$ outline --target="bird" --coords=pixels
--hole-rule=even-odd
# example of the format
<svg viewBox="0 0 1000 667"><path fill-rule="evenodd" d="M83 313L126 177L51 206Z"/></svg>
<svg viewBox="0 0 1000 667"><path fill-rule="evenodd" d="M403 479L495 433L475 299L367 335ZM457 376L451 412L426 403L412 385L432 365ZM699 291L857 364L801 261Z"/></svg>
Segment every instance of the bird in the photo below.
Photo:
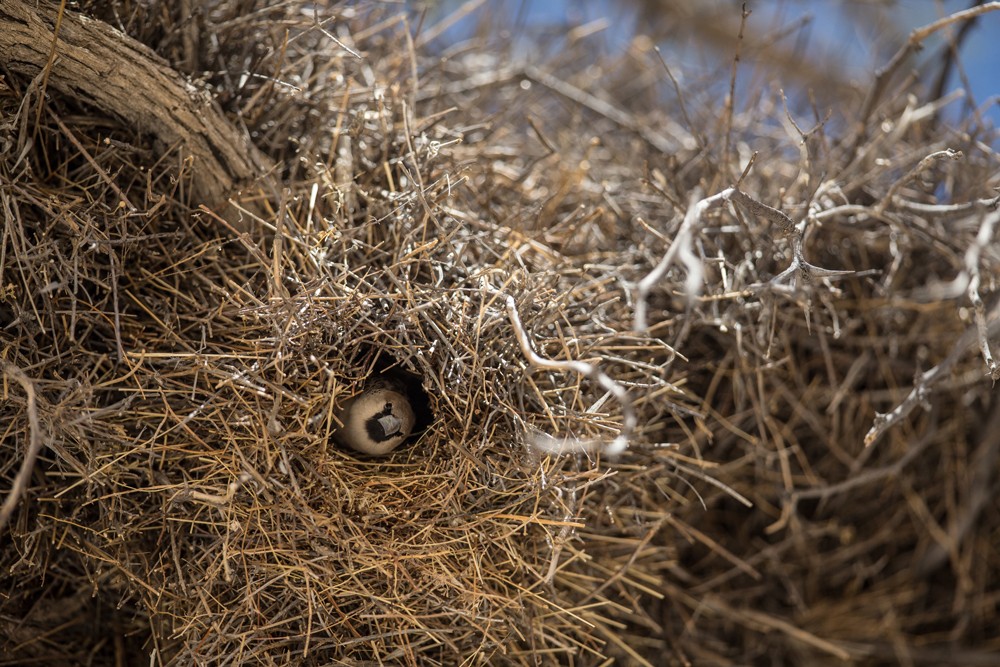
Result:
<svg viewBox="0 0 1000 667"><path fill-rule="evenodd" d="M413 406L406 387L402 382L387 376L381 376L366 384L362 391L345 402L336 413L338 419L343 425L333 433L334 440L340 444L363 454L379 456L387 454L396 448L412 433L416 420Z"/></svg>

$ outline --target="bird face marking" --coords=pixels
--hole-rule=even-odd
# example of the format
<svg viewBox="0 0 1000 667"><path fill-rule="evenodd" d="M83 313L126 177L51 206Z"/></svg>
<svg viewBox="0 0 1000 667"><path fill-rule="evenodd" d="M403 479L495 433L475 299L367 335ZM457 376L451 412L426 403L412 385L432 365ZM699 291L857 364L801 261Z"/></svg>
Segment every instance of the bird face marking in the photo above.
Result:
<svg viewBox="0 0 1000 667"><path fill-rule="evenodd" d="M394 407L392 402L386 402L383 407L381 412L366 421L365 426L369 438L375 442L383 442L391 438L399 436L406 437L402 432L403 421L393 414Z"/></svg>

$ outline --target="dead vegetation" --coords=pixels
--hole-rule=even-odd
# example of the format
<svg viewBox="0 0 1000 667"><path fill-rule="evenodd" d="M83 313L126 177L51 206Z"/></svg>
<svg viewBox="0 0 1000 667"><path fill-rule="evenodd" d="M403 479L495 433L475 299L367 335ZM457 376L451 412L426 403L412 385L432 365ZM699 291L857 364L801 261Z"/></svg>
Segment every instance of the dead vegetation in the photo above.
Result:
<svg viewBox="0 0 1000 667"><path fill-rule="evenodd" d="M957 128L944 123L917 83L892 69L842 103L857 115L831 118L786 105L777 84L727 108L693 83L676 92L659 56L640 38L620 57L592 56L585 33L548 64L520 64L516 45L495 32L441 51L434 40L455 17L406 12L389 3L114 2L75 8L130 36L215 98L212 109L260 151L255 180L228 174L231 203L206 201L204 169L185 142L103 108L85 82L56 86L61 60L0 62L0 360L4 547L0 555L0 663L5 664L786 664L991 664L997 654L1000 416L993 387L999 277L996 134L974 115ZM389 367L419 375L428 405L420 439L382 459L359 460L331 444L335 407L372 373ZM58 31L58 3L38 3L42 24Z"/></svg>

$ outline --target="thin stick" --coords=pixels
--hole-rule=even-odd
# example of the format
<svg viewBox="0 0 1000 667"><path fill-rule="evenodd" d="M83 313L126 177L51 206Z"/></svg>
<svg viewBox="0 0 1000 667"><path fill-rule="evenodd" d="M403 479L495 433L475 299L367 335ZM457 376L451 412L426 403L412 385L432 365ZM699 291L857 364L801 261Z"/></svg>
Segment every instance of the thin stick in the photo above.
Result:
<svg viewBox="0 0 1000 667"><path fill-rule="evenodd" d="M747 9L746 2L741 7L741 20L736 45L736 50L733 57L730 78L729 94L725 102L724 111L725 117L724 146L722 156L723 168L728 172L730 168L730 159L733 112L735 105L735 88L738 68L741 58L741 50L746 22L751 12Z"/></svg>
<svg viewBox="0 0 1000 667"><path fill-rule="evenodd" d="M986 315L983 301L979 293L981 278L979 267L979 260L981 252L986 248L992 239L994 227L1000 220L1000 212L995 212L983 218L976 240L967 250L965 256L965 271L969 277L967 292L969 298L974 307L975 317L979 346L991 378L995 383L1000 377L1000 367L992 355L989 343L989 326Z"/></svg>
<svg viewBox="0 0 1000 667"><path fill-rule="evenodd" d="M881 215L890 204L897 193L901 189L915 178L923 171L929 167L934 161L947 158L953 160L963 159L964 154L960 151L949 148L944 150L934 152L921 159L918 164L891 185L886 193L873 209L876 216Z"/></svg>
<svg viewBox="0 0 1000 667"><path fill-rule="evenodd" d="M703 148L705 143L701 135L698 134L694 124L691 120L687 111L683 93L678 82L672 73L663 56L659 46L654 46L654 50L658 58L673 86L680 111L687 129L691 135L697 142L700 148Z"/></svg>
<svg viewBox="0 0 1000 667"><path fill-rule="evenodd" d="M40 88L38 105L36 112L34 132L36 137L40 126L42 110L45 104L45 94L53 64L56 60L59 37L67 3L66 0L61 0L56 17L49 54L44 70Z"/></svg>
<svg viewBox="0 0 1000 667"><path fill-rule="evenodd" d="M31 381L20 368L10 362L4 361L2 365L4 375L11 377L21 385L25 392L27 400L27 412L29 424L29 442L25 456L11 489L0 508L0 533L5 528L14 510L25 493L36 460L42 446L41 428L37 412L36 399L34 387Z"/></svg>
<svg viewBox="0 0 1000 667"><path fill-rule="evenodd" d="M693 203L689 208L675 238L667 251L653 270L638 283L634 323L633 329L638 333L647 330L647 297L654 286L662 280L678 255L688 270L688 276L685 282L685 290L689 303L700 295L700 288L704 273L702 265L694 256L691 247L694 231L706 211L711 207L721 202L728 200L734 189L729 188L717 194Z"/></svg>

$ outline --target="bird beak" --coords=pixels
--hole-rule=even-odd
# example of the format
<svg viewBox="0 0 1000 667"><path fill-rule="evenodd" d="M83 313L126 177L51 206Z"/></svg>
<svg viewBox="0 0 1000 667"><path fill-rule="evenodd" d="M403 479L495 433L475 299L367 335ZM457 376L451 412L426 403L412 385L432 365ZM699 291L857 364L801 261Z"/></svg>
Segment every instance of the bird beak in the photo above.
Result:
<svg viewBox="0 0 1000 667"><path fill-rule="evenodd" d="M381 426L385 438L395 434L399 433L402 422L392 414L388 414L376 419Z"/></svg>

